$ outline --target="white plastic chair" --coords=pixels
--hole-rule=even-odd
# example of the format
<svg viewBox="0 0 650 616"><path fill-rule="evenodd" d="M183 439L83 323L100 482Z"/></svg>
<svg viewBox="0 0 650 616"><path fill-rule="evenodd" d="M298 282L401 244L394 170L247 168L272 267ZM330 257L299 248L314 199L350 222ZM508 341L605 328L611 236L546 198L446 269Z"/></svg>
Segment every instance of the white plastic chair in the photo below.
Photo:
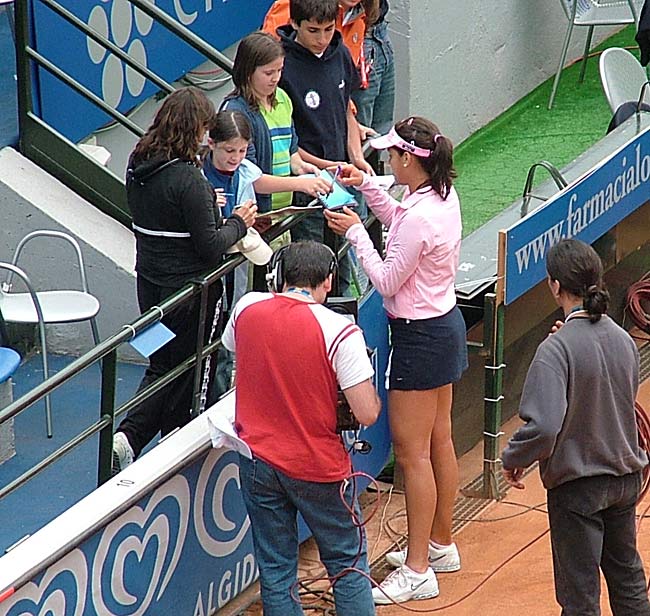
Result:
<svg viewBox="0 0 650 616"><path fill-rule="evenodd" d="M620 25L638 23L638 18L643 0L559 0L569 22L547 109L551 109L555 98L574 26L589 26L583 57L579 81L583 81L594 28L595 26Z"/></svg>
<svg viewBox="0 0 650 616"><path fill-rule="evenodd" d="M0 263L0 269L8 270L8 276L0 291L0 312L7 323L37 324L42 352L42 361L45 380L49 377L45 325L86 321L90 321L94 343L99 344L99 336L95 317L100 307L99 300L89 293L81 250L78 243L72 236L59 231L39 230L28 234L18 244L11 263ZM36 291L27 273L17 265L21 253L26 244L34 238L50 237L64 240L73 246L76 253L81 282L81 290L52 290ZM52 420L50 399L49 395L45 397L47 437L52 437ZM26 288L26 292L12 292L12 279L14 275L19 277Z"/></svg>
<svg viewBox="0 0 650 616"><path fill-rule="evenodd" d="M646 71L634 55L625 49L619 48L609 48L604 51L599 60L599 69L601 81L607 101L613 114L617 111L621 105L627 102L638 102L642 87L647 81Z"/></svg>

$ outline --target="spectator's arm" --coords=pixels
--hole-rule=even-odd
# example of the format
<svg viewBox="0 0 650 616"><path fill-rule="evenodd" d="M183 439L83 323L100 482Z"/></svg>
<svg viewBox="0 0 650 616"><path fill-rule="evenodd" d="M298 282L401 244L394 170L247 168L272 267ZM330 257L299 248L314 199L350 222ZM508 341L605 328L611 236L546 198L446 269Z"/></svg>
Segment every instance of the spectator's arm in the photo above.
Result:
<svg viewBox="0 0 650 616"><path fill-rule="evenodd" d="M195 249L202 259L211 266L217 263L222 257L226 249L234 244L246 235L247 229L245 222L239 216L233 216L224 221L221 225L217 226L218 215L214 210L214 195L208 182L201 177L196 169L197 173L188 184L182 193L181 200L185 225L188 230Z"/></svg>
<svg viewBox="0 0 650 616"><path fill-rule="evenodd" d="M372 381L368 380L346 389L343 392L354 416L362 425L367 426L374 424L378 417L381 409L381 403Z"/></svg>
<svg viewBox="0 0 650 616"><path fill-rule="evenodd" d="M312 173L318 175L319 171L318 167L310 163L305 162L300 155L300 154L297 150L291 155L290 162L291 170L292 174L297 175L302 175L306 173Z"/></svg>
<svg viewBox="0 0 650 616"><path fill-rule="evenodd" d="M353 111L352 103L349 102L347 112L347 129L348 134L347 143L347 149L350 160L356 167L369 174L374 176L374 171L365 158L363 154L360 128Z"/></svg>
<svg viewBox="0 0 650 616"><path fill-rule="evenodd" d="M303 148L299 147L298 151L303 161L314 165L320 169L335 167L346 163L343 161L335 161L321 158L317 156L311 154L305 150Z"/></svg>

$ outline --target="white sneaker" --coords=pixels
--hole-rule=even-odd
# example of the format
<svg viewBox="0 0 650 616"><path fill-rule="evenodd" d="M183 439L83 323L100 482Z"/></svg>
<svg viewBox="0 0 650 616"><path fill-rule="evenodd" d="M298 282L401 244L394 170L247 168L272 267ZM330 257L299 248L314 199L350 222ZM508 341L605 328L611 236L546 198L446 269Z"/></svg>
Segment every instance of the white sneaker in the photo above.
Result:
<svg viewBox="0 0 650 616"><path fill-rule="evenodd" d="M429 564L432 570L437 573L444 572L452 572L460 570L461 566L459 553L456 544L452 543L444 548L436 548L429 544ZM385 556L387 562L394 567L400 567L406 563L407 550L388 552Z"/></svg>
<svg viewBox="0 0 650 616"><path fill-rule="evenodd" d="M112 476L116 475L123 470L134 461L134 453L125 434L119 431L114 434L113 439L112 468Z"/></svg>
<svg viewBox="0 0 650 616"><path fill-rule="evenodd" d="M372 589L372 595L375 604L381 604L402 603L407 601L434 598L439 594L438 583L434 572L429 567L425 573L414 572L405 564L389 574L379 586Z"/></svg>

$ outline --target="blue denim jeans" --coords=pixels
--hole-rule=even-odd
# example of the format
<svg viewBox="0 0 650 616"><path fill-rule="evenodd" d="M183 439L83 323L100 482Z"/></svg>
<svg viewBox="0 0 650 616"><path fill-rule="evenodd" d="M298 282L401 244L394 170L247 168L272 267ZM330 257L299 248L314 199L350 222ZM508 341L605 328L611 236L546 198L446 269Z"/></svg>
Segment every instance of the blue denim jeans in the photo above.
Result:
<svg viewBox="0 0 650 616"><path fill-rule="evenodd" d="M256 557L259 569L262 601L265 616L303 616L303 609L290 595L297 578L298 550L298 533L297 514L300 513L313 534L319 549L321 559L331 578L350 566L368 573L365 534L353 525L350 514L343 504L339 495L340 482L330 483L317 483L293 479L278 471L258 458L250 459L240 456L240 476L242 493L250 518ZM338 579L333 588L337 616L373 616L375 612L370 583L366 577L351 571ZM349 505L352 499L352 485L348 485L344 494ZM360 517L358 502L353 506Z"/></svg>
<svg viewBox="0 0 650 616"><path fill-rule="evenodd" d="M636 546L635 509L641 483L641 472L620 476L601 475L570 481L548 491L548 505L555 584L557 601L562 607L562 616L600 616L600 568L606 580L610 605L614 616L650 616L650 605L646 591L644 570Z"/></svg>
<svg viewBox="0 0 650 616"><path fill-rule="evenodd" d="M365 126L371 127L380 134L388 133L393 123L395 96L395 71L394 54L388 33L387 23L384 21L372 28L364 40L364 52L366 60L372 63L368 88L357 90L351 95L357 107L357 120Z"/></svg>

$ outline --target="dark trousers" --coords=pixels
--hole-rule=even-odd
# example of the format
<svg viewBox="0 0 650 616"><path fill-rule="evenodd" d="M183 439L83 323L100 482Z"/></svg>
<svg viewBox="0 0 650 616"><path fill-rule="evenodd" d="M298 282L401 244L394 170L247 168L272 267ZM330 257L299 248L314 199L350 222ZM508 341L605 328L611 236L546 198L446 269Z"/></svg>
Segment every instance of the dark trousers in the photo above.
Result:
<svg viewBox="0 0 650 616"><path fill-rule="evenodd" d="M610 605L614 616L650 616L650 605L646 591L644 570L636 546L635 508L641 484L641 472L622 476L593 476L570 481L548 491L548 512L550 525L556 597L562 608L562 616L600 616L600 569L602 569L607 585Z"/></svg>
<svg viewBox="0 0 650 616"><path fill-rule="evenodd" d="M142 450L159 432L163 436L190 422L193 394L194 370L189 370L129 411L117 430L126 435L136 457L140 454ZM150 363L139 386L140 391L168 372L196 351L196 346L200 307L200 295L196 297L163 317L162 323L177 335L169 342L149 357ZM159 286L138 276L137 287L139 307L143 313L164 300L179 289ZM208 300L208 318L205 325L206 341L210 331L217 297L221 291L220 283L210 289ZM213 357L211 364L211 373L213 374L216 361Z"/></svg>

